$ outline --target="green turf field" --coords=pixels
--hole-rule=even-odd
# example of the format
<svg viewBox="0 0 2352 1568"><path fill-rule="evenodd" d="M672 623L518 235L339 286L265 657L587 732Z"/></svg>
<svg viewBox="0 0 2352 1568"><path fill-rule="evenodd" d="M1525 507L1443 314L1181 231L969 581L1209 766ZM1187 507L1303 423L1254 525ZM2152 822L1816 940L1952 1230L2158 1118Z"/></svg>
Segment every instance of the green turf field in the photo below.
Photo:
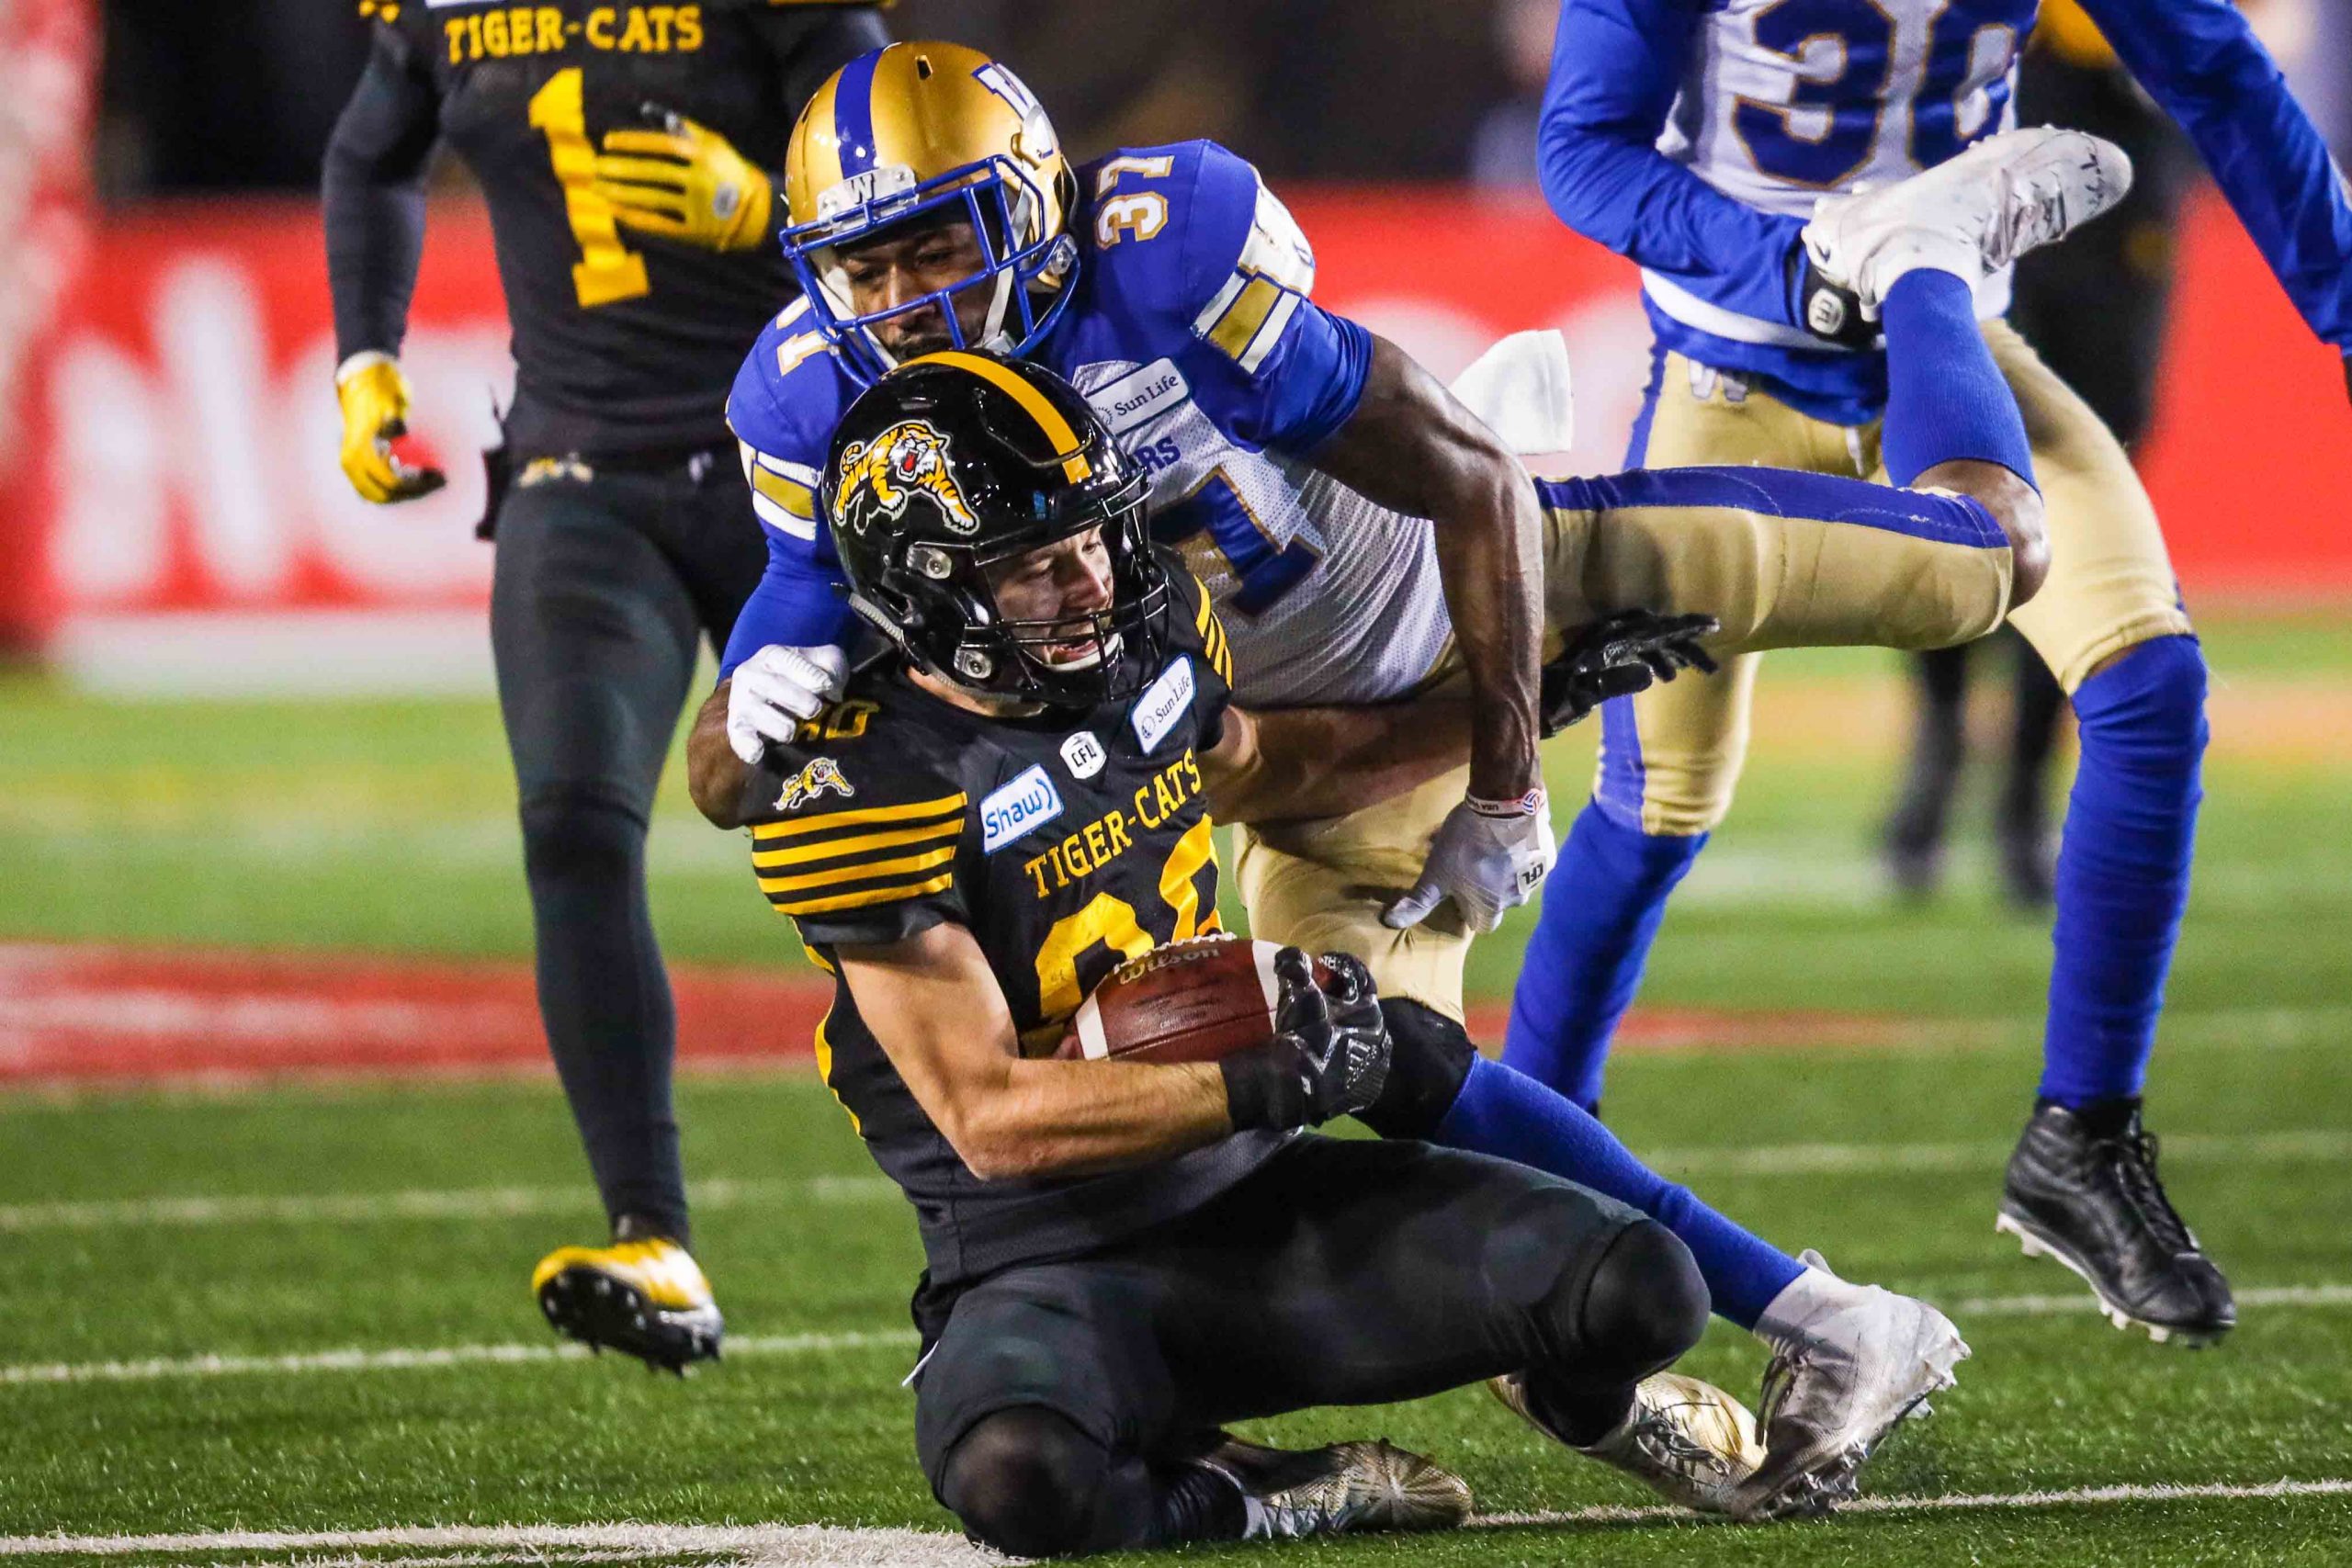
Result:
<svg viewBox="0 0 2352 1568"><path fill-rule="evenodd" d="M2028 1263L1989 1228L1999 1166L2031 1089L2046 936L1999 910L1973 842L1943 903L1901 910L1878 893L1869 846L1902 717L1881 658L1822 655L1776 660L1740 807L1676 903L1645 999L1764 1017L1791 1010L1870 1015L1859 1043L1628 1054L1613 1071L1609 1114L1635 1147L1775 1238L1946 1305L1977 1351L1934 1419L1896 1438L1864 1478L1879 1509L1819 1525L1702 1528L1589 1511L1646 1501L1612 1473L1546 1448L1475 1390L1412 1407L1308 1414L1265 1428L1282 1441L1385 1434L1458 1468L1489 1516L1569 1516L1430 1540L1284 1551L1286 1560L1461 1563L2347 1563L2352 1553L2352 632L2321 619L2222 623L2203 861L2151 1106L2174 1194L2242 1290L2244 1327L2220 1349L2196 1355L2116 1334L2054 1265ZM790 1075L696 1078L682 1090L703 1256L730 1317L730 1359L680 1384L619 1362L553 1358L524 1287L532 1259L595 1223L582 1162L551 1080L287 1086L211 1093L0 1094L0 1554L89 1564L99 1542L41 1553L28 1536L118 1536L105 1560L193 1562L955 1562L952 1536L695 1533L673 1527L827 1525L947 1531L912 1465L904 1301L917 1258L910 1224L814 1079ZM203 705L93 703L26 680L0 689L0 937L520 956L528 940L503 755L488 704ZM673 795L656 830L657 913L673 955L729 964L800 962L741 868L741 841L703 829ZM1752 1398L1761 1351L1720 1325L1690 1365ZM1481 951L1481 994L1502 995L1515 960L1509 934ZM543 1527L628 1522L663 1528L563 1537ZM432 1525L460 1532L374 1540L352 1532ZM1571 737L1555 780L1586 765L1589 742Z"/></svg>

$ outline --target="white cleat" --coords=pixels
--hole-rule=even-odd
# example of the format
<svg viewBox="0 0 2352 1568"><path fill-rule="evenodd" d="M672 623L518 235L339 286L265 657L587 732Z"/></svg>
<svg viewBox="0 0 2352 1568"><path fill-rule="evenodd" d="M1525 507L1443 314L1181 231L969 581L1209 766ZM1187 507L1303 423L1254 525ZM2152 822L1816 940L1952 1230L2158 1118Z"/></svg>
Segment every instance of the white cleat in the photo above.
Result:
<svg viewBox="0 0 2352 1568"><path fill-rule="evenodd" d="M1800 1255L1808 1269L1769 1306L1756 1331L1775 1351L1764 1378L1761 1419L1767 1454L1732 1510L1748 1519L1829 1511L1854 1495L1858 1472L1882 1440L1905 1417L1928 1415L1928 1396L1954 1383L1953 1367L1972 1353L1951 1321L1934 1306L1874 1286L1855 1285L1837 1278L1816 1251Z"/></svg>
<svg viewBox="0 0 2352 1568"><path fill-rule="evenodd" d="M2084 132L2039 126L1994 135L1923 174L1863 193L1826 197L1818 203L1803 236L1809 258L1821 276L1858 295L1865 319L1877 320L1885 296L1905 273L1922 268L1951 272L1973 286L2034 249L2053 243L2120 204L2132 185L2132 165L2120 146Z"/></svg>
<svg viewBox="0 0 2352 1568"><path fill-rule="evenodd" d="M1569 1445L1529 1407L1522 1374L1490 1379L1488 1386L1498 1399L1543 1434L1638 1479L1669 1502L1702 1514L1734 1515L1745 1484L1766 1457L1754 1416L1734 1396L1702 1381L1663 1371L1644 1379L1636 1387L1633 1408L1624 1422L1589 1446Z"/></svg>

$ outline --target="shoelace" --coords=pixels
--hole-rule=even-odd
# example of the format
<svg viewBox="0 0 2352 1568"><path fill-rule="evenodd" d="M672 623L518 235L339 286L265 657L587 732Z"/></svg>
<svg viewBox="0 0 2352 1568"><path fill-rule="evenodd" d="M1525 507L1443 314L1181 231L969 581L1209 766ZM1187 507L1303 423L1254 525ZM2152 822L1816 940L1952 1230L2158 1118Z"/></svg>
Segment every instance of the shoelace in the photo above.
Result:
<svg viewBox="0 0 2352 1568"><path fill-rule="evenodd" d="M2158 1146L2155 1134L2137 1130L2105 1142L2101 1146L2122 1194L2158 1241L2173 1253L2194 1251L2197 1246L2186 1224L2170 1203L2155 1172Z"/></svg>
<svg viewBox="0 0 2352 1568"><path fill-rule="evenodd" d="M1717 1476L1728 1473L1728 1466L1720 1457L1684 1432L1660 1412L1645 1409L1633 1435L1634 1446L1654 1461L1668 1467L1679 1467L1687 1473L1695 1469Z"/></svg>

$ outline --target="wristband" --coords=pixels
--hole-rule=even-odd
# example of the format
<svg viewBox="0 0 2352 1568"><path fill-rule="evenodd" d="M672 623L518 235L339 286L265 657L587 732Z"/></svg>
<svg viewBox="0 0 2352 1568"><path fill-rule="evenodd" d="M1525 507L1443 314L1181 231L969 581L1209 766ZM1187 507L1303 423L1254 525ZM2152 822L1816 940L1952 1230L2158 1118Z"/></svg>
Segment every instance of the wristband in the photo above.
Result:
<svg viewBox="0 0 2352 1568"><path fill-rule="evenodd" d="M1265 1130L1284 1131L1307 1126L1310 1115L1306 1085L1295 1062L1295 1047L1279 1039L1265 1045L1227 1056L1218 1063L1227 1094L1228 1117L1235 1131Z"/></svg>
<svg viewBox="0 0 2352 1568"><path fill-rule="evenodd" d="M1464 803L1473 813L1484 817L1500 818L1511 818L1539 815L1545 808L1546 792L1542 784L1532 787L1521 796L1510 799L1498 800L1464 795Z"/></svg>

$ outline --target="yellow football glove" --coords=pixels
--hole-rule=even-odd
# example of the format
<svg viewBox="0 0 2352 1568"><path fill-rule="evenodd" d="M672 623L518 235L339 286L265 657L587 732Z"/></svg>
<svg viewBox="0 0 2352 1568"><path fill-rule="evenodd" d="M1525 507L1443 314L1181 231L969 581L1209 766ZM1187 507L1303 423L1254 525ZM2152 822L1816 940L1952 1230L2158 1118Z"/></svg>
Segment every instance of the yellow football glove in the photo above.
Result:
<svg viewBox="0 0 2352 1568"><path fill-rule="evenodd" d="M774 197L771 177L741 156L722 135L650 103L639 112L653 129L612 130L603 138L604 152L596 157L591 190L612 205L618 223L699 248L724 253L754 249L766 240Z"/></svg>
<svg viewBox="0 0 2352 1568"><path fill-rule="evenodd" d="M382 505L414 499L439 490L446 484L446 477L439 469L412 466L392 451L391 440L405 434L412 390L395 358L386 353L372 351L354 355L337 368L335 381L344 423L340 464L354 488L364 500Z"/></svg>

